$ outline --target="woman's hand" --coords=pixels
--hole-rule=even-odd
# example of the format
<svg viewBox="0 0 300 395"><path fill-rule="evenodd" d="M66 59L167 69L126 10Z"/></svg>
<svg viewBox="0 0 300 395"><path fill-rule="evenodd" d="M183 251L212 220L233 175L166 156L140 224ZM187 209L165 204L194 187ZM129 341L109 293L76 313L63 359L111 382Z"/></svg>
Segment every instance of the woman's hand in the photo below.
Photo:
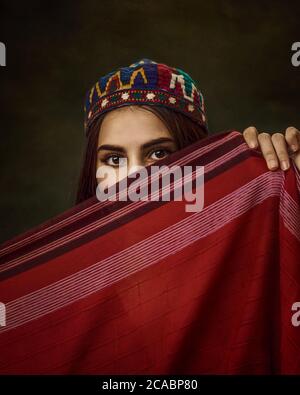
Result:
<svg viewBox="0 0 300 395"><path fill-rule="evenodd" d="M290 157L295 163L297 168L300 170L300 131L294 127L288 127L284 133L278 133L270 134L265 132L259 133L255 127L251 126L244 130L243 135L246 142L250 148L260 148L270 170L275 170L280 167L283 170L287 170L290 166Z"/></svg>

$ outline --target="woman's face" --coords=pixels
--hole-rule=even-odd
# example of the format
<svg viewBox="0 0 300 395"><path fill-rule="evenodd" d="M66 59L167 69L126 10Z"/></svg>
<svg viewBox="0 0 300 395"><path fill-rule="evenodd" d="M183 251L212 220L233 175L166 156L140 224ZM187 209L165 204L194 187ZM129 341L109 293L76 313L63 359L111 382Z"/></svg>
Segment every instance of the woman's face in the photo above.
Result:
<svg viewBox="0 0 300 395"><path fill-rule="evenodd" d="M108 112L101 125L98 141L96 171L101 167L101 171L106 171L107 167L113 170L114 177L97 178L97 180L101 187L106 188L142 167L153 164L159 160L164 158L177 150L176 143L165 125L156 115L139 106L126 106Z"/></svg>

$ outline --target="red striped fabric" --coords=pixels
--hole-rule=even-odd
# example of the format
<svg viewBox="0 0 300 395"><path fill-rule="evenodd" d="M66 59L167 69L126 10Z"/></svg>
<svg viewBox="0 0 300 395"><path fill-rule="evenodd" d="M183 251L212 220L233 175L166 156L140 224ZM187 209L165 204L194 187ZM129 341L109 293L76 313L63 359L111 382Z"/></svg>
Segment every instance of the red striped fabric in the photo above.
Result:
<svg viewBox="0 0 300 395"><path fill-rule="evenodd" d="M248 148L239 132L231 131L201 141L175 153L163 162L169 165L202 165L205 171L204 206L200 212L185 212L185 201L156 202L152 201L99 202L95 197L32 230L4 243L0 249L0 301L6 309L6 326L0 326L0 374L7 374L237 374L300 374L300 327L293 325L293 304L300 301L300 174L294 165L287 171L269 172L260 152Z"/></svg>

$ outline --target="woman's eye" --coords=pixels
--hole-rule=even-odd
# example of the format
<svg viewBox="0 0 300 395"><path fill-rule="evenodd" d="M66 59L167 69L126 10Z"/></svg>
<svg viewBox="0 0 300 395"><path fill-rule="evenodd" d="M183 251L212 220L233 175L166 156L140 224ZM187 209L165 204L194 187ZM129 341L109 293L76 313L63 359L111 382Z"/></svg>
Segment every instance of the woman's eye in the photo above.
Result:
<svg viewBox="0 0 300 395"><path fill-rule="evenodd" d="M110 166L119 167L124 166L126 163L126 158L118 156L119 155L111 155L105 158L105 163Z"/></svg>
<svg viewBox="0 0 300 395"><path fill-rule="evenodd" d="M150 156L151 159L156 160L162 159L167 156L170 152L168 150L164 149L160 149L153 151Z"/></svg>

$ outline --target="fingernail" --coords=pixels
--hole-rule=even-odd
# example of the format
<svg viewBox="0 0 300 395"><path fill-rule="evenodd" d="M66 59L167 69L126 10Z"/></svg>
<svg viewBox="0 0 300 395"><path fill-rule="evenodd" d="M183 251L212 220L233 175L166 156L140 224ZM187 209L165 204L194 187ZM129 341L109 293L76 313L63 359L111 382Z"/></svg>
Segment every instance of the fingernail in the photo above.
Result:
<svg viewBox="0 0 300 395"><path fill-rule="evenodd" d="M289 167L289 163L285 160L281 162L281 167L283 171L284 169L284 171L288 169Z"/></svg>
<svg viewBox="0 0 300 395"><path fill-rule="evenodd" d="M271 169L275 168L274 169L278 167L278 165L276 161L274 160L270 160L269 163L269 168Z"/></svg>
<svg viewBox="0 0 300 395"><path fill-rule="evenodd" d="M293 152L296 152L298 149L297 145L293 145L295 144L291 145L291 148Z"/></svg>
<svg viewBox="0 0 300 395"><path fill-rule="evenodd" d="M253 141L251 142L250 143L250 148L255 148L256 146L256 145Z"/></svg>

